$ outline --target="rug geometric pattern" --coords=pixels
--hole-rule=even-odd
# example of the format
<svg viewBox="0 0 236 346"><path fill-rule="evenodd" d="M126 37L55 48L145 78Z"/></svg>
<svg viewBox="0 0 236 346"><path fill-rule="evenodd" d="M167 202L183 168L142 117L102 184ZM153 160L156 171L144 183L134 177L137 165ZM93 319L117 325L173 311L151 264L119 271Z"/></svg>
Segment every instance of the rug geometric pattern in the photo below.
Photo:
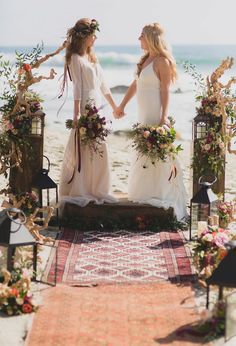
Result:
<svg viewBox="0 0 236 346"><path fill-rule="evenodd" d="M74 230L64 229L62 232L58 241L58 251L57 282L69 284L97 284L158 282L169 280L176 283L194 280L194 273L188 248L184 246L184 238L182 232L171 232L135 231L120 230L109 232L95 230L82 233ZM52 254L45 273L48 281L53 281L54 270L55 266L55 259Z"/></svg>

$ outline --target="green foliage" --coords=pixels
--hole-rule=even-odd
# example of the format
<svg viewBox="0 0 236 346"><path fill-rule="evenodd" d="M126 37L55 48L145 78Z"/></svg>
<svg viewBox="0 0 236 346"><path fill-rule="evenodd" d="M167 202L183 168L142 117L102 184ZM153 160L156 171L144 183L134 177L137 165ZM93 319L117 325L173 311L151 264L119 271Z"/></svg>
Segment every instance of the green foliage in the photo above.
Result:
<svg viewBox="0 0 236 346"><path fill-rule="evenodd" d="M137 231L144 230L148 230L158 232L166 230L170 231L182 230L186 230L188 226L186 222L179 222L175 217L171 217L167 220L163 220L160 218L151 218L145 217L141 215L135 218L130 216L122 217L122 219L118 217L109 217L107 214L105 217L101 217L91 218L88 220L82 219L76 216L72 218L64 217L60 220L60 225L79 230L83 231L95 229L110 230L119 230L124 229Z"/></svg>
<svg viewBox="0 0 236 346"><path fill-rule="evenodd" d="M38 46L34 47L32 51L28 53L21 53L17 51L15 51L16 59L16 67L22 67L23 64L26 63L30 64L31 66L34 65L41 56L42 51L44 50L44 46L43 41L42 43L37 45Z"/></svg>
<svg viewBox="0 0 236 346"><path fill-rule="evenodd" d="M198 101L202 99L206 94L206 89L205 80L203 76L196 70L196 65L194 65L188 61L185 61L183 64L184 69L186 73L187 73L193 78L195 86L197 89L195 90L196 94L196 98L195 96L196 101Z"/></svg>
<svg viewBox="0 0 236 346"><path fill-rule="evenodd" d="M17 157L18 162L15 162L16 166L20 164L20 153L24 150L28 153L28 157L32 160L33 150L30 143L29 138L31 131L32 118L26 110L26 106L22 103L15 111L19 89L18 91L19 85L25 84L27 69L20 69L27 63L29 64L28 68L38 60L43 49L43 43L35 48L29 53L22 53L16 52L16 61L13 65L8 61L4 60L3 56L0 56L0 76L3 82L3 90L0 96L0 113L1 117L0 124L1 128L0 135L0 151L1 163L5 164L8 169L12 164L12 156ZM38 93L30 90L25 90L22 97L29 107L31 114L41 109L40 104L42 100ZM6 178L7 176L7 171L3 171Z"/></svg>

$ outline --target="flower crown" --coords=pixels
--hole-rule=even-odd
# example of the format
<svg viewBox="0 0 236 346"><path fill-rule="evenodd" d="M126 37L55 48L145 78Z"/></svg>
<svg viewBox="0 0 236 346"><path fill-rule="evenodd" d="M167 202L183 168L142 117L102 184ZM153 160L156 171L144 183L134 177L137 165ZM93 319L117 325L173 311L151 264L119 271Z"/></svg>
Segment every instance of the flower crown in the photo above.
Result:
<svg viewBox="0 0 236 346"><path fill-rule="evenodd" d="M96 30L99 31L99 23L94 19L92 19L90 24L83 28L76 28L74 29L74 33L77 37L82 38L84 38L94 33L95 33Z"/></svg>

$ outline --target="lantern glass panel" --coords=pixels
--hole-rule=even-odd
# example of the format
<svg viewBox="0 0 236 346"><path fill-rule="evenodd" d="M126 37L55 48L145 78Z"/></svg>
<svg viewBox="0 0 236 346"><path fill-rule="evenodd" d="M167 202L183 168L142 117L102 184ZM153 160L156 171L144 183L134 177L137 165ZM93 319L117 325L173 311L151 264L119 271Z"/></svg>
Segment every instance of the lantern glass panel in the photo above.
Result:
<svg viewBox="0 0 236 346"><path fill-rule="evenodd" d="M1 246L0 244L0 268L6 268L7 266L7 247L5 246Z"/></svg>
<svg viewBox="0 0 236 346"><path fill-rule="evenodd" d="M233 292L226 297L226 320L225 339L227 340L231 338L236 335L236 292Z"/></svg>
<svg viewBox="0 0 236 346"><path fill-rule="evenodd" d="M198 222L201 221L206 221L208 224L208 217L217 214L217 201L216 201L209 204L202 204L192 203L192 213L191 226L192 230L197 230L198 228Z"/></svg>
<svg viewBox="0 0 236 346"><path fill-rule="evenodd" d="M31 134L34 135L41 135L42 133L42 119L39 117L33 117L32 121L31 130Z"/></svg>
<svg viewBox="0 0 236 346"><path fill-rule="evenodd" d="M197 125L196 138L199 139L204 138L206 137L207 127L206 123L204 122L201 122L197 123Z"/></svg>

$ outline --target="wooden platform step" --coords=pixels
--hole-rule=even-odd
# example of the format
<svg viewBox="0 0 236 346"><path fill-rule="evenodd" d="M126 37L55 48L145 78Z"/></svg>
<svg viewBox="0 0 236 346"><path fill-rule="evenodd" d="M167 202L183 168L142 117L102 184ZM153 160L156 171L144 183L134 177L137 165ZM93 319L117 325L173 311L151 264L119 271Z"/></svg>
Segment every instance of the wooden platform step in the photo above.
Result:
<svg viewBox="0 0 236 346"><path fill-rule="evenodd" d="M97 205L93 203L89 203L86 207L80 207L71 203L66 203L63 212L61 219L62 225L65 225L83 230L88 230L100 227L107 229L146 229L144 228L155 229L170 229L175 222L175 220L172 207L167 210L159 208L146 204L142 204L130 202L125 194L121 194L115 197L119 198L117 203L106 203L101 205Z"/></svg>

